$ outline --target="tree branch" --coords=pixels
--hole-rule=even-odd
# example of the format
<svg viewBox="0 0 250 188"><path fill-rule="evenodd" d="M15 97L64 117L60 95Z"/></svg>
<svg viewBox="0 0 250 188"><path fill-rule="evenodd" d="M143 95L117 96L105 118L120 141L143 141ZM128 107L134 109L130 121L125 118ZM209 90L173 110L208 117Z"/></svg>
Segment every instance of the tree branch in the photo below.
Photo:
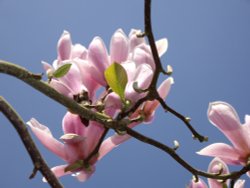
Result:
<svg viewBox="0 0 250 188"><path fill-rule="evenodd" d="M16 130L26 149L29 154L34 166L34 169L30 177L30 179L34 177L37 171L40 171L52 188L63 188L63 187L55 176L51 171L47 164L46 163L43 158L32 139L29 133L25 124L18 114L17 114L13 108L4 98L0 96L0 110L7 118L12 124Z"/></svg>

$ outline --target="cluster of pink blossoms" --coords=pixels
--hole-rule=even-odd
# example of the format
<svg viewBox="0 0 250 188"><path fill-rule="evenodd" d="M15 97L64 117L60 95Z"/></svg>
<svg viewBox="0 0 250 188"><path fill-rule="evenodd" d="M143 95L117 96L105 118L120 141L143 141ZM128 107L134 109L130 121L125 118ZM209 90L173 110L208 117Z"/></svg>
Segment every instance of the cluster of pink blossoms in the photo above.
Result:
<svg viewBox="0 0 250 188"><path fill-rule="evenodd" d="M208 172L217 174L221 173L221 169L223 170L222 174L228 174L229 172L228 168L225 164L234 165L243 165L249 164L250 150L250 141L249 137L250 133L250 116L248 115L245 116L245 123L241 124L240 120L237 113L233 107L229 104L221 101L217 101L209 104L208 113L208 118L212 124L220 130L229 140L232 144L232 146L224 143L215 143L208 146L196 153L207 156L216 157L209 165ZM189 186L191 188L207 188L207 185L201 180L197 182L192 181ZM208 180L210 188L218 188L222 187L221 181L209 179ZM244 188L245 180L239 180L235 183L234 188ZM249 171L246 175L250 175ZM228 182L225 184L228 185Z"/></svg>
<svg viewBox="0 0 250 188"><path fill-rule="evenodd" d="M103 106L101 111L114 119L123 108L123 104L119 96L113 92L107 91L108 85L104 75L105 70L115 62L120 64L126 72L128 81L125 88L125 98L129 101L131 107L138 100L146 95L143 93L138 93L134 88L134 83L137 83L138 88L145 89L150 85L155 68L154 62L149 45L146 43L144 38L138 38L137 35L141 31L132 29L128 37L122 30L118 29L113 35L111 39L109 53L103 41L100 37L95 37L90 44L88 48L86 48L80 44L72 44L70 33L65 30L58 42L58 56L53 65L43 62L44 68L49 75L65 64L71 64L70 69L67 74L59 78L51 77L49 84L59 92L75 100L76 102L93 106L98 106L101 102ZM55 167L51 169L58 178L67 174L72 174L80 181L84 181L90 177L95 171L95 163L99 160L114 148L128 139L128 135L120 135L116 134L102 141L102 138L106 128L94 121L89 121L75 114L67 112L62 121L62 128L64 133L61 137L61 142L54 138L48 127L41 124L36 120L32 118L28 123L34 133L44 146L54 153L66 162L66 164ZM128 118L133 118L140 114L144 116L143 122L149 122L153 119L155 110L159 104L157 101L146 101ZM171 77L162 82L158 89L159 95L165 99L174 80ZM167 39L161 39L156 42L157 49L160 56L166 52L168 46ZM89 157L101 140L101 142L98 153L90 158ZM139 124L139 122L129 124L131 128ZM99 109L92 109L97 111Z"/></svg>

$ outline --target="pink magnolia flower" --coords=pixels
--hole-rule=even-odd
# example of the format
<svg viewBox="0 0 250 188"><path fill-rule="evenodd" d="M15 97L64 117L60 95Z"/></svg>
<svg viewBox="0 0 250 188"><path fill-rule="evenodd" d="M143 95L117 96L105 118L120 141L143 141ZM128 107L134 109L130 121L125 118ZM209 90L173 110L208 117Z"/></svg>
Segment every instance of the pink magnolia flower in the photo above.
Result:
<svg viewBox="0 0 250 188"><path fill-rule="evenodd" d="M228 164L245 165L249 161L250 151L250 116L248 115L245 116L245 123L241 125L238 115L232 106L224 102L216 102L210 103L208 110L208 117L211 123L215 126L229 139L233 146L223 143L218 143L212 144L204 148L197 153L201 155L216 157L220 158Z"/></svg>
<svg viewBox="0 0 250 188"><path fill-rule="evenodd" d="M95 169L95 163L108 153L107 148L110 152L110 148L108 144L101 144L100 149L98 156L94 156L86 163L85 159L87 158L97 145L103 133L104 128L97 123L90 120L89 126L85 126L81 121L78 115L75 115L68 112L63 119L62 126L64 134L60 139L64 142L63 143L55 139L49 129L49 128L41 124L36 120L32 118L27 124L30 126L33 132L44 146L59 157L64 160L67 164L56 166L51 169L54 174L58 177L68 174L74 174L79 181L85 181L94 173ZM68 168L70 170L65 170Z"/></svg>
<svg viewBox="0 0 250 188"><path fill-rule="evenodd" d="M124 64L132 62L134 63L135 69L131 69L130 71L135 71L134 74L136 74L137 68L139 65L146 64L152 67L151 69L154 70L154 63L151 52L150 47L146 44L145 40L136 36L141 31L132 29L128 37L125 34L122 29L118 29L113 35L110 42L110 56L104 43L100 37L95 37L90 44L88 48L88 59L91 63L91 68L90 72L93 77L100 85L105 86L107 85L106 81L104 77L104 72L111 64L115 62ZM163 55L166 51L168 46L167 39L162 39L156 42L159 55Z"/></svg>
<svg viewBox="0 0 250 188"><path fill-rule="evenodd" d="M135 112L132 116L132 118L136 117L140 114L142 114L144 117L144 123L148 123L152 121L156 110L159 105L159 102L155 100L153 101L146 101L144 105ZM131 138L131 136L127 135L128 134L122 135L114 134L114 135L107 139L103 142L103 145L105 145L105 151L103 152L108 152L114 148L115 147ZM161 98L165 99L167 96L173 83L173 79L172 78L168 78L162 83L158 89L158 92ZM138 122L127 125L131 128L132 128L140 124L141 123ZM115 102L116 102L115 100L114 104L115 106Z"/></svg>
<svg viewBox="0 0 250 188"><path fill-rule="evenodd" d="M57 48L58 54L58 58L54 61L52 66L46 62L42 62L43 66L46 71L48 75L52 73L61 66L65 64L71 64L71 67L69 71L65 76L58 78L54 78L54 76L50 82L50 85L54 88L59 92L71 98L76 95L82 92L87 92L90 98L94 97L95 92L99 86L92 78L90 71L90 65L87 60L88 50L83 46L79 44L73 45L71 39L70 32L64 31L60 38L58 42Z"/></svg>
<svg viewBox="0 0 250 188"><path fill-rule="evenodd" d="M208 168L208 172L211 173L224 175L222 174L228 174L229 172L229 170L225 162L218 158L214 158L210 163ZM208 183L210 188L222 188L224 184L225 185L228 187L229 183L229 181L223 182L219 180L213 179L208 178ZM195 180L191 180L190 184L186 187L189 188L208 188L207 184L201 179L200 178L198 182L195 182ZM238 180L237 180L234 186L234 188L244 188L245 180L240 180L242 179Z"/></svg>

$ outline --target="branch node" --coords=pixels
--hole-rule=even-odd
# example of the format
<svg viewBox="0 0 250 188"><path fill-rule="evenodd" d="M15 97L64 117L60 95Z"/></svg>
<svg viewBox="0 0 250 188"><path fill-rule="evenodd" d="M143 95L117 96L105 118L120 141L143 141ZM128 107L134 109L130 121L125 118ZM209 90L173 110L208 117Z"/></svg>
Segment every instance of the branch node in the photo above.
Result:
<svg viewBox="0 0 250 188"><path fill-rule="evenodd" d="M33 169L33 170L30 176L29 175L29 179L33 179L36 175L39 169L35 166Z"/></svg>

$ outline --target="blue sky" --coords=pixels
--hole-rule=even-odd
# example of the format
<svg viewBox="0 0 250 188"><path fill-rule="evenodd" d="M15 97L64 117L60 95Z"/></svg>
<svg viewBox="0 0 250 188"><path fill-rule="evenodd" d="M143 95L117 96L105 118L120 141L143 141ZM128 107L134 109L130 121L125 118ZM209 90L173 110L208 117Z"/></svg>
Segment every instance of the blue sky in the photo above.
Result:
<svg viewBox="0 0 250 188"><path fill-rule="evenodd" d="M211 158L198 156L195 152L207 145L216 142L228 142L228 140L208 122L206 113L209 102L220 100L225 101L233 105L238 112L242 122L245 114L250 114L250 24L250 0L206 0L178 0L174 1L166 0L153 1L152 8L153 29L156 39L167 37L169 41L169 50L161 59L165 67L169 64L174 68L174 75L175 83L167 100L169 105L183 114L191 117L193 125L200 133L209 136L209 143L201 143L192 140L191 133L187 130L182 122L168 113L164 113L162 109L158 109L155 121L150 125L141 125L137 130L171 146L174 139L180 142L179 154L197 168L205 170ZM73 42L82 44L87 47L94 36L101 36L108 47L113 32L120 27L128 34L131 28L143 29L143 0L118 1L114 0L105 1L97 0L86 1L76 0L52 0L34 1L0 0L0 59L7 60L25 67L33 72L39 73L43 71L40 61L44 60L51 63L56 57L56 48L57 42L63 30L67 30L71 33ZM148 188L183 187L188 183L192 175L177 164L174 160L164 153L152 147L132 139L114 150L97 164L97 170L93 177L85 183L81 183L70 176L59 179L67 187L107 187L111 188L140 187ZM55 137L59 138L62 134L61 127L61 120L66 111L65 107L61 106L18 80L5 75L0 74L0 95L4 96L16 109L26 122L33 116L44 124L50 127ZM50 187L41 181L40 173L32 180L27 179L34 168L21 142L13 128L3 115L0 115L0 187ZM64 163L44 148L34 136L37 144L48 164L52 167ZM250 186L250 181L245 177L248 181L246 187Z"/></svg>

